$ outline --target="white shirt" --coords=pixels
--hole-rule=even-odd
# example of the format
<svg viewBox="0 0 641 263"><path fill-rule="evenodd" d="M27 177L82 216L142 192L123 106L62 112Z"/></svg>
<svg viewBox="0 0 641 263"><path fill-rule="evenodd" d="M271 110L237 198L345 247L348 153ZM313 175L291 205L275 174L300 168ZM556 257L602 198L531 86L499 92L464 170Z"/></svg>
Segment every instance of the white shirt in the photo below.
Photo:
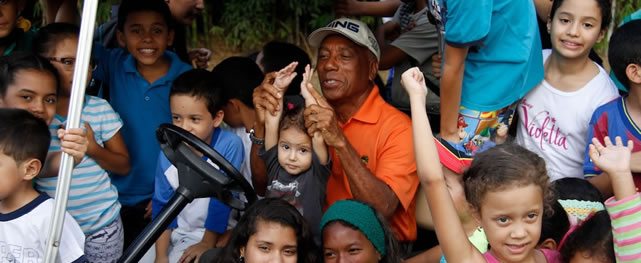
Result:
<svg viewBox="0 0 641 263"><path fill-rule="evenodd" d="M599 73L583 87L575 91L565 92L554 87L544 80L542 83L525 96L518 107L519 121L516 142L531 151L535 152L545 160L551 181L567 177L583 178L583 159L587 141L587 132L591 116L595 109L618 96L616 87L604 69L596 64L599 69ZM543 50L544 61L548 58L551 52L550 50Z"/></svg>
<svg viewBox="0 0 641 263"><path fill-rule="evenodd" d="M0 262L15 262L19 263L34 262L40 263L44 261L49 236L48 234L53 213L54 201L46 195L42 194L22 208L7 214L0 214ZM61 236L57 262L66 263L73 262L83 256L85 237L81 229L74 219L66 212Z"/></svg>

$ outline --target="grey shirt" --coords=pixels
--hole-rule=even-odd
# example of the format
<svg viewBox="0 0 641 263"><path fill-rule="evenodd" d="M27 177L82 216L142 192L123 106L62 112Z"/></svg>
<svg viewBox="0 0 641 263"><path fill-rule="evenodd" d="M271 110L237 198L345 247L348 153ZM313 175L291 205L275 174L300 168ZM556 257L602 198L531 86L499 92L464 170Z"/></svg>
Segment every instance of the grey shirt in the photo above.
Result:
<svg viewBox="0 0 641 263"><path fill-rule="evenodd" d="M284 199L296 207L310 225L316 243L320 246L320 222L323 212L322 210L326 203L325 200L326 187L329 176L331 172L331 164L330 160L326 165L322 165L316 154L312 151L312 163L310 169L296 176L291 175L279 164L277 155L278 151L278 144L266 151L263 146L259 153L260 157L265 161L268 174L268 185L265 197L276 197Z"/></svg>

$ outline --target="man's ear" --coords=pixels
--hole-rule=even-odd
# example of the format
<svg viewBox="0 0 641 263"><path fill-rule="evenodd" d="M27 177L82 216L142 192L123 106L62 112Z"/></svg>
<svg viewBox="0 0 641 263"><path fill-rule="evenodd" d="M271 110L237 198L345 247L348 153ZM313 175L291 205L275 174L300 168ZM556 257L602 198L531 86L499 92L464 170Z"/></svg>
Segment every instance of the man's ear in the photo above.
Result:
<svg viewBox="0 0 641 263"><path fill-rule="evenodd" d="M116 30L116 35L119 46L123 48L126 48L126 43L124 33L120 30Z"/></svg>
<svg viewBox="0 0 641 263"><path fill-rule="evenodd" d="M557 250L557 246L558 246L557 242L554 239L550 238L546 238L539 246L539 248L543 248L551 250Z"/></svg>
<svg viewBox="0 0 641 263"><path fill-rule="evenodd" d="M219 110L213 117L213 126L215 127L219 127L224 118L224 112L221 110Z"/></svg>
<svg viewBox="0 0 641 263"><path fill-rule="evenodd" d="M373 54L370 56L369 73L369 80L373 83L376 78L376 76L378 72L378 61L377 61L375 56Z"/></svg>
<svg viewBox="0 0 641 263"><path fill-rule="evenodd" d="M629 79L630 83L634 83L638 85L641 84L641 65L635 64L629 64L626 68L625 72L628 79ZM619 81L623 81L625 80L621 80Z"/></svg>
<svg viewBox="0 0 641 263"><path fill-rule="evenodd" d="M41 171L42 167L42 163L37 159L30 159L21 163L19 169L22 169L22 171L24 175L23 180L31 180L37 176Z"/></svg>

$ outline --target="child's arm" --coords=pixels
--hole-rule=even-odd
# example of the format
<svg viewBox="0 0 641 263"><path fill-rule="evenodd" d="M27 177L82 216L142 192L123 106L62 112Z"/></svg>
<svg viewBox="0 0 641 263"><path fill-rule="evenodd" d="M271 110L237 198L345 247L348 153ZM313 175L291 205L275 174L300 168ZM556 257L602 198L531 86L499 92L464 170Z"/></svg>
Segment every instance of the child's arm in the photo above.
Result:
<svg viewBox="0 0 641 263"><path fill-rule="evenodd" d="M191 246L186 249L181 257L178 262L183 263L195 262L199 262L200 258L204 252L210 249L215 248L219 235L216 233L206 229L200 242L195 244Z"/></svg>
<svg viewBox="0 0 641 263"><path fill-rule="evenodd" d="M166 229L155 242L155 263L169 263L168 253L170 244L171 236L171 229Z"/></svg>
<svg viewBox="0 0 641 263"><path fill-rule="evenodd" d="M120 175L125 175L129 172L130 166L128 152L120 131L119 131L108 140L104 142L104 147L98 144L95 139L93 130L89 124L85 123L87 134L88 144L87 151L87 155L94 159L100 166L102 168Z"/></svg>
<svg viewBox="0 0 641 263"><path fill-rule="evenodd" d="M283 110L281 106L281 108L277 109L274 114L265 113L265 150L268 150L275 146L278 142L279 127L278 127ZM297 74L295 71L295 69L298 63L297 62L293 62L287 66L276 73L273 85L277 89L283 94L284 94L287 88L293 79ZM282 105L283 101L282 95L278 100L279 105Z"/></svg>
<svg viewBox="0 0 641 263"><path fill-rule="evenodd" d="M633 146L632 141L628 141L627 146L624 146L620 137L616 137L615 144L612 144L609 137L604 137L604 147L595 137L589 147L589 153L594 163L610 177L612 186L614 193L614 197L607 200L605 205L611 219L612 231L616 258L616 262L639 262L641 259L641 254L638 249L641 244L641 227L639 224L641 216L641 196L636 192L630 168L631 153Z"/></svg>
<svg viewBox="0 0 641 263"><path fill-rule="evenodd" d="M58 175L60 166L61 152L63 152L70 154L74 161L74 165L80 164L87 150L88 143L85 131L81 128L76 128L65 131L64 129L60 129L57 131L60 142L61 151L48 154L41 177L54 177Z"/></svg>
<svg viewBox="0 0 641 263"><path fill-rule="evenodd" d="M441 126L440 136L447 141L456 142L460 141L457 124L461 98L463 77L465 65L465 61L468 51L468 47L459 48L447 44L445 48L445 60L443 67L442 76L440 82L441 91L440 102L441 116L440 120Z"/></svg>
<svg viewBox="0 0 641 263"><path fill-rule="evenodd" d="M402 74L402 84L405 88L410 98L411 107L414 147L416 158L417 171L423 188L426 194L426 198L431 211L439 243L447 260L451 262L483 262L483 257L468 240L467 236L459 219L453 202L447 188L429 123L425 108L425 99L427 91L423 75L419 69L415 67L408 70Z"/></svg>
<svg viewBox="0 0 641 263"><path fill-rule="evenodd" d="M305 69L305 73L303 75L303 79L301 83L301 94L305 101L305 106L307 107L311 105L318 104L316 99L312 95L310 90L314 89L313 85L309 82L312 76L311 68L310 65L306 65ZM329 155L327 150L327 146L325 143L321 133L316 131L312 137L312 144L313 149L319 160L322 165L326 165L329 161Z"/></svg>

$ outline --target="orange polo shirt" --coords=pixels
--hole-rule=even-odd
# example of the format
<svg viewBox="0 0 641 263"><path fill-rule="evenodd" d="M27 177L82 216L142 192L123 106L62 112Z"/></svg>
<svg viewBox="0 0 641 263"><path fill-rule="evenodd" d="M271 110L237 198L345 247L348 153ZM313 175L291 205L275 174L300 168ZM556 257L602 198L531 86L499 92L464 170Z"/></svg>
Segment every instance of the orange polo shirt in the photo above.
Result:
<svg viewBox="0 0 641 263"><path fill-rule="evenodd" d="M400 241L412 241L416 239L415 196L419 183L417 175L414 155L411 123L410 119L404 114L385 102L379 94L378 87L375 86L357 113L341 126L344 134L352 146L356 150L367 167L376 177L388 185L396 195L400 202L398 207L390 223L393 230ZM332 162L332 173L328 181L326 195L327 204L330 205L339 200L353 198L347 177L340 161L332 148L331 154Z"/></svg>

